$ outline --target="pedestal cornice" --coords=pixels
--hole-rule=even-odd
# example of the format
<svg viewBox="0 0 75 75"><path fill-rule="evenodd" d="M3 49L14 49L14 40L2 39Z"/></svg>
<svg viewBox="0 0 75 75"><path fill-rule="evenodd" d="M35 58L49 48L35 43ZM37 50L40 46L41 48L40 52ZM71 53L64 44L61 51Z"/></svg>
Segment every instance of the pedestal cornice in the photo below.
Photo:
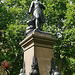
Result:
<svg viewBox="0 0 75 75"><path fill-rule="evenodd" d="M49 33L43 32L39 32L33 31L30 35L26 37L23 41L18 44L22 45L20 46L24 48L33 43L33 45L36 45L36 43L46 44L43 46L47 45L54 45L54 43L58 40L56 38L52 38L51 34ZM46 47L47 47L48 46L46 46Z"/></svg>

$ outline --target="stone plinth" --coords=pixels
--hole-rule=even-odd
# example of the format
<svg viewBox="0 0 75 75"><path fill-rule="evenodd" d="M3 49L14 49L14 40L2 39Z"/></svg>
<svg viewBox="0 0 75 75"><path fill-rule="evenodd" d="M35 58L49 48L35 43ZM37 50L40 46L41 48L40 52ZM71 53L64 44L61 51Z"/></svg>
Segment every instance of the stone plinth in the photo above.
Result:
<svg viewBox="0 0 75 75"><path fill-rule="evenodd" d="M24 51L24 57L25 65L26 75L29 75L30 70L31 72L31 68L33 57L33 56L37 56L36 57L38 61L38 63L40 75L51 75L49 74L51 67L51 60L54 56L53 50L53 46L56 41L56 39L51 37L51 35L49 33L37 32L34 31L28 36L20 43L21 47L23 47Z"/></svg>

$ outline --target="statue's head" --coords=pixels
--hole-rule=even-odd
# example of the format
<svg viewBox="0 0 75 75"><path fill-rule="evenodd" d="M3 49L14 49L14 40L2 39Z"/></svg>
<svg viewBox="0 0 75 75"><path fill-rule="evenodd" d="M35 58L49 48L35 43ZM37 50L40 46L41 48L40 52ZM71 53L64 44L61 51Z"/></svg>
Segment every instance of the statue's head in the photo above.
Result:
<svg viewBox="0 0 75 75"><path fill-rule="evenodd" d="M35 0L38 1L40 0Z"/></svg>

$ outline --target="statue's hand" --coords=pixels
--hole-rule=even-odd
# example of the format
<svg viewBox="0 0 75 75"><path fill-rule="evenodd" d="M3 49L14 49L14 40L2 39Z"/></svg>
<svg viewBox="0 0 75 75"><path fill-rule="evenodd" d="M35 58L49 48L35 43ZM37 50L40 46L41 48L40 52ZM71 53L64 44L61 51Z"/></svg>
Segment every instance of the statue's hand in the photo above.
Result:
<svg viewBox="0 0 75 75"><path fill-rule="evenodd" d="M30 12L27 12L27 14L30 14Z"/></svg>

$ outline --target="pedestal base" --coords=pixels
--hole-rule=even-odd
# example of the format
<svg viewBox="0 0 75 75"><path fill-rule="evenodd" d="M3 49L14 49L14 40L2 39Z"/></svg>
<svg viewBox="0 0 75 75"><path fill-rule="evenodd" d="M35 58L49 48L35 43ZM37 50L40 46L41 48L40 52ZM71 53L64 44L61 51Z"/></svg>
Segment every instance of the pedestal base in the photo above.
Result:
<svg viewBox="0 0 75 75"><path fill-rule="evenodd" d="M29 75L30 70L31 72L31 67L33 60L34 55L37 59L38 61L38 63L39 71L40 75L51 75L49 74L51 67L51 59L54 58L53 48L54 42L55 44L56 39L51 37L52 36L48 33L40 32L33 31L30 35L25 38L20 44L22 46L24 50L24 57L25 65L26 75Z"/></svg>

